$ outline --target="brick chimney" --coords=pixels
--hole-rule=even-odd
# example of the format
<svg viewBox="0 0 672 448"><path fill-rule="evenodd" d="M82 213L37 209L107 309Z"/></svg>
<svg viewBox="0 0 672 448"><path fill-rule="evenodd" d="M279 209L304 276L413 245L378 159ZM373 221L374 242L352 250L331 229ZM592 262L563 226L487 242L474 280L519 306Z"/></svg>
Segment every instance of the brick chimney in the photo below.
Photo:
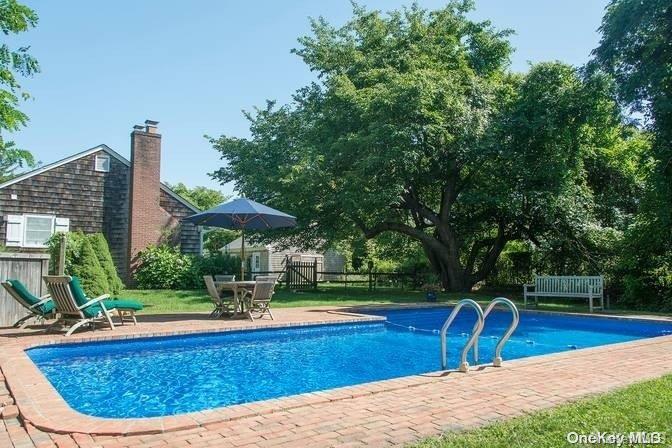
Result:
<svg viewBox="0 0 672 448"><path fill-rule="evenodd" d="M160 206L160 176L161 136L158 132L157 121L145 120L145 126L135 125L131 135L131 160L129 190L129 236L128 243L129 257L128 282L132 284L132 275L137 265L137 254L148 246L159 242L165 218Z"/></svg>

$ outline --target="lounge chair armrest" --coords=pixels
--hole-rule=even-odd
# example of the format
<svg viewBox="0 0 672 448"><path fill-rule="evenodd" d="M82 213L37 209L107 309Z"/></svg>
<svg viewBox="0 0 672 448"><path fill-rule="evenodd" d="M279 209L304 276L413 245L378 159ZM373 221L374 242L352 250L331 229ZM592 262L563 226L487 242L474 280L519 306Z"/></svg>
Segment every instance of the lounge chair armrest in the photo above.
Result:
<svg viewBox="0 0 672 448"><path fill-rule="evenodd" d="M111 296L109 294L105 294L90 300L84 304L78 307L80 310L88 307L105 299L107 299Z"/></svg>
<svg viewBox="0 0 672 448"><path fill-rule="evenodd" d="M30 306L30 309L32 309L40 306L51 300L51 296L49 295L44 295L46 296L42 296L38 302Z"/></svg>

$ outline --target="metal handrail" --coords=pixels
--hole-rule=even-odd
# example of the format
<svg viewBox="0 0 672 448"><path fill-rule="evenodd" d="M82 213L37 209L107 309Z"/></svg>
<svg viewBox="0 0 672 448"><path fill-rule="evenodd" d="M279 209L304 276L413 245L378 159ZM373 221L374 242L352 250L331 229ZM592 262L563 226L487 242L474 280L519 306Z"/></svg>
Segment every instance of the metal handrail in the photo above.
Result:
<svg viewBox="0 0 672 448"><path fill-rule="evenodd" d="M504 346L517 327L520 319L519 312L515 304L509 299L502 297L497 297L489 303L483 315L483 319L484 321L493 309L499 304L505 305L512 311L513 317L508 329L503 335L498 342L495 349L495 354L493 360L493 365L496 367L500 367L502 363L501 353ZM474 352L475 362L478 362L478 340L476 340L474 347Z"/></svg>
<svg viewBox="0 0 672 448"><path fill-rule="evenodd" d="M467 361L467 355L472 346L475 344L483 328L484 320L482 309L478 303L471 299L461 299L455 306L453 310L445 322L440 332L441 354L441 369L446 371L447 367L446 336L448 328L452 323L463 306L468 305L475 309L477 316L477 321L472 332L472 335L462 351L461 362L458 370L462 372L468 372L469 364Z"/></svg>

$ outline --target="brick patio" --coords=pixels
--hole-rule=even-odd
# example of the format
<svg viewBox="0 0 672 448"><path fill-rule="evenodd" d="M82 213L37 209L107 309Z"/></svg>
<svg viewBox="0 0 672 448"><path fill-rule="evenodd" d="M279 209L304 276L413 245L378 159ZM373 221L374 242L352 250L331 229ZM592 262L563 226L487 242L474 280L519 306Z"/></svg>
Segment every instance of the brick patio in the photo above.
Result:
<svg viewBox="0 0 672 448"><path fill-rule="evenodd" d="M0 422L0 447L160 447L381 446L401 445L445 431L465 429L544 408L585 396L610 390L672 372L672 336L655 338L505 362L502 368L484 367L467 373L437 372L236 406L166 418L115 420L83 416L70 409L23 352L23 348L49 343L172 334L200 331L222 331L239 328L361 320L367 317L346 313L339 308L309 308L277 309L275 321L211 321L201 314L142 316L138 327L126 326L114 331L83 332L71 338L30 330L0 329L0 406L3 418Z"/></svg>

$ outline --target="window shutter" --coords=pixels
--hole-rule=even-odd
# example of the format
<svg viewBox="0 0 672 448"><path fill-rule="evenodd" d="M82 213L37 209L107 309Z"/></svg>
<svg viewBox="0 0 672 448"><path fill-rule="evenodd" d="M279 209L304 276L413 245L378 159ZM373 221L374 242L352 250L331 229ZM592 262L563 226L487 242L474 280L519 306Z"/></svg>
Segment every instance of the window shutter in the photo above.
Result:
<svg viewBox="0 0 672 448"><path fill-rule="evenodd" d="M7 215L6 238L6 246L11 247L21 247L23 243L24 223L24 217L20 215Z"/></svg>
<svg viewBox="0 0 672 448"><path fill-rule="evenodd" d="M58 218L58 216L55 220L54 233L63 232L69 232L69 218Z"/></svg>

